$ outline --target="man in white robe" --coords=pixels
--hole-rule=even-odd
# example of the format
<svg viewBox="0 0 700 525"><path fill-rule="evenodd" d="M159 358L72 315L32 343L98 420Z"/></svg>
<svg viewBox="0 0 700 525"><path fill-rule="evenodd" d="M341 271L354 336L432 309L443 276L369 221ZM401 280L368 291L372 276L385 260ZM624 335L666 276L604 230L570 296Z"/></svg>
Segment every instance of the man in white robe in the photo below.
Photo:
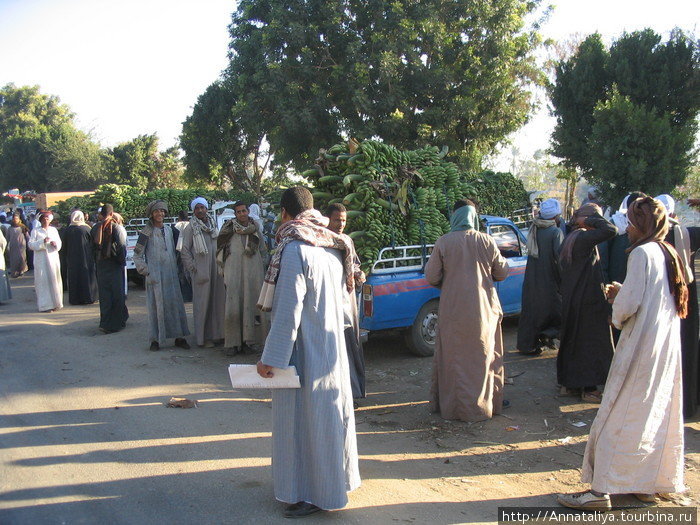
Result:
<svg viewBox="0 0 700 525"><path fill-rule="evenodd" d="M216 260L223 273L223 279L226 288L224 322L224 331L226 355L233 356L250 348L254 348L264 342L268 329L268 316L257 310L255 306L264 278L263 252L266 248L257 224L250 219L246 203L240 201L234 204L235 218L228 221L223 225L217 237L217 249Z"/></svg>
<svg viewBox="0 0 700 525"><path fill-rule="evenodd" d="M39 214L39 226L34 228L31 233L28 244L29 248L34 252L34 279L38 310L42 312L52 312L63 307L63 286L61 277L59 251L62 246L61 238L56 228L49 226L54 217L51 212L45 211Z"/></svg>
<svg viewBox="0 0 700 525"><path fill-rule="evenodd" d="M209 348L213 347L215 343L224 339L224 318L225 290L223 278L218 271L216 257L218 229L215 220L208 215L208 202L202 197L197 197L191 203L193 216L180 233L182 264L191 276L192 281L194 329L197 345Z"/></svg>
<svg viewBox="0 0 700 525"><path fill-rule="evenodd" d="M577 494L559 495L558 502L564 506L585 510L608 510L612 508L609 494L635 494L643 502L653 501L655 493L683 492L684 445L683 433L680 331L680 319L687 311L687 276L682 263L673 247L663 241L668 231L668 220L662 204L651 197L634 200L628 211L628 231L631 247L624 285L608 285L606 292L613 304L612 323L622 330L606 383L601 405L591 428L583 462L582 481L591 483L591 490Z"/></svg>
<svg viewBox="0 0 700 525"><path fill-rule="evenodd" d="M269 293L263 290L260 303L265 308L264 298L272 295L272 325L257 369L262 378L274 375L272 367L295 366L300 377L301 389L282 389L273 391L273 469L275 497L288 505L285 511L285 517L300 517L322 510L341 509L348 503L347 493L360 485L352 394L344 337L343 286L349 286L344 268L352 267L345 256L341 262L341 251L329 247L338 237L324 227L329 223L313 208L313 198L306 188L288 188L281 197L282 216L280 258L273 257L270 268L279 268L278 280ZM288 230L296 227L312 233L303 241Z"/></svg>

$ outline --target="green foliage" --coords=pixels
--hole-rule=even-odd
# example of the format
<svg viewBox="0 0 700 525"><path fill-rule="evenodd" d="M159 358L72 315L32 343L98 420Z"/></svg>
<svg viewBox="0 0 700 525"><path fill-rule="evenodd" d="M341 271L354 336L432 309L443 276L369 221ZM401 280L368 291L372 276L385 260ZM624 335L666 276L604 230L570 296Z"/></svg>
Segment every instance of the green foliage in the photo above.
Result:
<svg viewBox="0 0 700 525"><path fill-rule="evenodd" d="M99 146L92 142L88 136L76 128L71 110L56 97L41 94L38 86L17 88L11 83L0 89L0 186L30 188L38 192L88 189L103 181L102 162Z"/></svg>
<svg viewBox="0 0 700 525"><path fill-rule="evenodd" d="M181 146L185 152L185 164L187 168L187 178L190 182L220 185L229 184L235 189L260 195L265 191L264 177L270 178L269 171L272 152L269 148L257 111L252 110L241 101L235 85L227 79L214 83L199 97L192 114L183 124L183 131L180 138Z"/></svg>
<svg viewBox="0 0 700 525"><path fill-rule="evenodd" d="M190 174L198 180L217 183L225 176L232 184L246 187L248 179L257 193L266 166L285 166L291 163L298 169L312 162L309 152L347 137L367 139L379 137L406 150L434 143L446 144L459 161L476 167L483 155L492 151L495 145L525 122L533 103L527 86L544 83L533 56L541 41L537 33L525 27L524 19L537 8L539 0L460 0L445 2L439 0L319 1L241 0L231 22L230 63L221 80L211 85L202 96L183 129L182 144Z"/></svg>
<svg viewBox="0 0 700 525"><path fill-rule="evenodd" d="M115 211L123 215L125 221L144 216L146 207L152 200L162 200L167 201L170 215L175 216L181 211L190 211L190 201L199 196L205 197L209 202L232 200L230 201L242 200L252 202L256 201L254 194L237 191L214 190L201 188L183 189L158 189L145 192L128 185L110 184L105 184L98 187L93 194L85 197L72 197L57 204L53 209L62 217L67 217L71 209L76 206L86 213L94 213L101 204L111 203L114 207Z"/></svg>
<svg viewBox="0 0 700 525"><path fill-rule="evenodd" d="M142 191L171 187L182 185L183 166L179 158L177 147L171 148L162 153L158 151L158 138L156 134L150 135L141 135L127 142L119 144L106 153L108 179L120 184L132 186Z"/></svg>
<svg viewBox="0 0 700 525"><path fill-rule="evenodd" d="M467 197L480 201L481 213L507 215L527 204L527 195L521 182L509 174L488 172L471 176L461 172L457 165L445 159L448 149L428 146L412 150L402 150L378 141L367 140L360 143L338 144L320 151L314 167L302 174L314 184L314 206L322 211L332 202L341 202L347 207L349 220L347 230L353 238L365 271L369 270L376 259L381 248L397 245L433 244L437 238L449 231L449 220L455 201Z"/></svg>
<svg viewBox="0 0 700 525"><path fill-rule="evenodd" d="M618 93L614 93L610 99L599 103L594 112L595 123L590 138L591 164L587 179L599 188L609 202L618 202L633 188L641 188L647 193L654 195L669 192L684 180L692 159L690 154L694 139L693 126L673 127L669 116L635 103Z"/></svg>
<svg viewBox="0 0 700 525"><path fill-rule="evenodd" d="M466 174L463 179L474 188L464 196L476 201L482 214L508 217L513 211L529 206L528 195L521 180L510 173L488 171Z"/></svg>
<svg viewBox="0 0 700 525"><path fill-rule="evenodd" d="M668 193L685 178L694 159L694 141L698 130L697 117L700 110L700 50L698 42L675 30L667 42L662 43L659 35L648 29L623 35L608 50L604 49L599 34L592 35L583 42L574 56L558 64L556 83L551 92L557 123L553 136L553 153L563 158L566 167L577 168L586 179L599 186L606 201L617 202L631 191L640 190L650 193Z"/></svg>
<svg viewBox="0 0 700 525"><path fill-rule="evenodd" d="M583 168L588 165L588 140L594 124L593 112L599 100L604 99L610 82L606 68L608 56L599 34L595 33L584 40L575 55L568 60L560 62L556 67L556 82L552 87L550 95L557 121L552 137L552 151L554 155L564 159L565 166Z"/></svg>

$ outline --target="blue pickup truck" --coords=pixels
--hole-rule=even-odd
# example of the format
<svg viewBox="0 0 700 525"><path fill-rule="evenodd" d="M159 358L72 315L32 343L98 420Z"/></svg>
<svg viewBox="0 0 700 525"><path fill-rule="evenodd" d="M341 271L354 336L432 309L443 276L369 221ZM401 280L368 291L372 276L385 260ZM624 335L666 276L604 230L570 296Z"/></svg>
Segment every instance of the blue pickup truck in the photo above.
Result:
<svg viewBox="0 0 700 525"><path fill-rule="evenodd" d="M418 356L429 356L434 353L435 337L440 290L430 285L425 278L423 268L432 250L432 245L391 247L382 249L362 289L360 300L360 326L364 332L392 329L404 329L405 340L410 351ZM510 269L508 277L503 281L495 283L505 316L519 315L521 308L521 293L527 258L526 238L513 222L506 218L484 215L481 217L482 231L492 236L503 256L507 259Z"/></svg>

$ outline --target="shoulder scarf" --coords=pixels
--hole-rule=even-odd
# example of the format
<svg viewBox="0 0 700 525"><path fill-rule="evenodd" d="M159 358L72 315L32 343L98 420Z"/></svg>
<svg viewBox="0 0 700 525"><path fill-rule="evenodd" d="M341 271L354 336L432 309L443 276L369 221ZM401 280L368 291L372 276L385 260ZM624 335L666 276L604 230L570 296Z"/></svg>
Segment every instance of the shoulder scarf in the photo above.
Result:
<svg viewBox="0 0 700 525"><path fill-rule="evenodd" d="M218 234L215 223L209 215L207 214L204 222L194 215L190 219L189 224L193 233L193 247L196 254L208 254L208 249L207 244L204 237L204 233L210 235L214 240Z"/></svg>
<svg viewBox="0 0 700 525"><path fill-rule="evenodd" d="M556 226L556 221L553 219L543 219L538 217L534 219L532 224L529 229L528 233L527 244L528 254L534 258L539 258L539 250L537 240L537 228L547 228L552 226Z"/></svg>
<svg viewBox="0 0 700 525"><path fill-rule="evenodd" d="M101 222L95 230L93 237L93 241L98 247L98 251L101 259L108 259L111 255L112 233L112 227L114 219L112 215L110 215Z"/></svg>
<svg viewBox="0 0 700 525"><path fill-rule="evenodd" d="M247 226L243 226L235 219L231 219L223 225L217 237L217 260L221 266L224 264L230 254L230 241L233 236L237 234L246 236L245 241L244 254L249 257L252 257L258 249L260 241L260 235L255 222L251 220Z"/></svg>
<svg viewBox="0 0 700 525"><path fill-rule="evenodd" d="M271 311L274 297L276 283L279 276L280 264L284 248L291 242L297 240L301 241L312 246L333 248L341 251L342 260L346 285L349 292L353 292L355 288L355 282L361 278L359 266L355 266L356 257L353 244L348 242L349 237L342 234L338 235L327 228L328 218L322 216L316 209L309 209L299 214L292 220L280 226L276 237L278 245L271 259L257 305L262 311Z"/></svg>

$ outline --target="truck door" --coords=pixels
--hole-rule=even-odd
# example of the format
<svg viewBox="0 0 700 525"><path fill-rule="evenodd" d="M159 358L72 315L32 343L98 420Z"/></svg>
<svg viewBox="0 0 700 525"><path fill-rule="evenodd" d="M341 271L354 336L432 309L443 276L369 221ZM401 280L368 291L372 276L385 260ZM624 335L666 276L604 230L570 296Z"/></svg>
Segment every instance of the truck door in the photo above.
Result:
<svg viewBox="0 0 700 525"><path fill-rule="evenodd" d="M521 309L521 300L522 288L527 258L525 239L521 232L509 224L488 224L488 232L494 239L502 255L507 260L509 267L509 275L505 280L496 283L497 290L503 311L505 315L518 315Z"/></svg>

